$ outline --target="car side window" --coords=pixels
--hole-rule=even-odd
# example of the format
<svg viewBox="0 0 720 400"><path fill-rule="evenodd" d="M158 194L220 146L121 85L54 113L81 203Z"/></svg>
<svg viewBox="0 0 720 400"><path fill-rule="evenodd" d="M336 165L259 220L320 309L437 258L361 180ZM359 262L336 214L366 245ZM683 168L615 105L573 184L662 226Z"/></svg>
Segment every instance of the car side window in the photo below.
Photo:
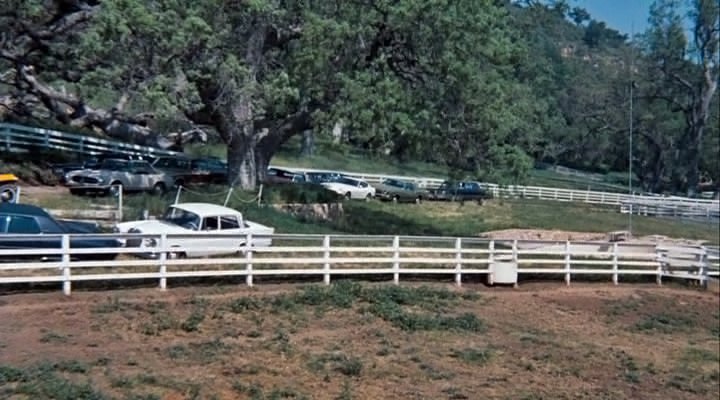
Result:
<svg viewBox="0 0 720 400"><path fill-rule="evenodd" d="M34 218L27 217L21 216L12 216L8 225L8 233L28 234L32 234L41 233L40 227Z"/></svg>
<svg viewBox="0 0 720 400"><path fill-rule="evenodd" d="M239 225L237 217L233 216L221 216L220 219L220 229L224 230L233 229L239 229L240 225Z"/></svg>
<svg viewBox="0 0 720 400"><path fill-rule="evenodd" d="M218 218L213 216L214 217L208 217L204 219L203 220L202 226L201 230L206 231L218 230Z"/></svg>

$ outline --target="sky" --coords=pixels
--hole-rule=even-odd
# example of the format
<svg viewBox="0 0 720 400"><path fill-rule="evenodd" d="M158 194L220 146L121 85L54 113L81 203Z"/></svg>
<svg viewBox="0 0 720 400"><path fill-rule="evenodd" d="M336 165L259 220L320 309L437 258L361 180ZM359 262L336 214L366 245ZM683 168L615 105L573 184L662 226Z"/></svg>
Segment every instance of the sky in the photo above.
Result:
<svg viewBox="0 0 720 400"><path fill-rule="evenodd" d="M641 33L647 28L648 24L647 20L649 15L649 10L653 0L572 0L568 2L571 7L580 7L586 9L594 19L605 22L607 26L630 36L633 30L635 34Z"/></svg>

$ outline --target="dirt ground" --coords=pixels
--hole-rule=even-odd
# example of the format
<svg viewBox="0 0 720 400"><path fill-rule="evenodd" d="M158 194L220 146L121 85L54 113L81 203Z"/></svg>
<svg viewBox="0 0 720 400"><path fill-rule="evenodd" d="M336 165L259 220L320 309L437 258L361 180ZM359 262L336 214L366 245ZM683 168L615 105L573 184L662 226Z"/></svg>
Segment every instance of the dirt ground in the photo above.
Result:
<svg viewBox="0 0 720 400"><path fill-rule="evenodd" d="M315 291L303 291L299 285L261 284L252 289L241 285L174 287L164 292L153 288L117 289L110 291L75 290L70 298L59 291L0 295L0 398L30 399L293 399L718 399L720 384L720 299L716 292L680 286L580 284L568 288L548 282L522 284L518 289L489 287L471 283L459 288L437 283L416 300L397 292L403 308L393 309L367 299L340 306L324 304ZM409 316L423 314L435 318L463 315L482 325L407 325ZM393 288L389 283L367 283L362 288ZM303 302L290 296L304 292Z"/></svg>

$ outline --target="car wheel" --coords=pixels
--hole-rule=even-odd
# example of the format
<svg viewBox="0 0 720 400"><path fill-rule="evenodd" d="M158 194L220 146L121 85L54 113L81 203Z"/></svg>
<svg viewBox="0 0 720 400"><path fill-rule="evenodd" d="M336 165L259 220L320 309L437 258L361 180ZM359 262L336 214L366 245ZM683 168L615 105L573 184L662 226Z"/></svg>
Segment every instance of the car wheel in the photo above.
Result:
<svg viewBox="0 0 720 400"><path fill-rule="evenodd" d="M165 184L161 182L157 182L153 187L152 192L155 195L161 195L165 194L167 189L166 188Z"/></svg>
<svg viewBox="0 0 720 400"><path fill-rule="evenodd" d="M350 192L347 192L344 196L344 197L346 200L350 200L352 197Z"/></svg>
<svg viewBox="0 0 720 400"><path fill-rule="evenodd" d="M167 254L167 258L170 259L183 259L187 257L185 252L170 252Z"/></svg>
<svg viewBox="0 0 720 400"><path fill-rule="evenodd" d="M419 196L415 199L415 203L417 204L421 204L422 202L422 198L423 197Z"/></svg>
<svg viewBox="0 0 720 400"><path fill-rule="evenodd" d="M392 202L394 203L398 203L399 201L399 196L396 195L392 197Z"/></svg>
<svg viewBox="0 0 720 400"><path fill-rule="evenodd" d="M369 193L365 198L365 201L370 201L372 198L373 197L372 194Z"/></svg>
<svg viewBox="0 0 720 400"><path fill-rule="evenodd" d="M109 189L109 193L114 196L118 196L120 192L124 192L122 183L118 181L114 181L111 185Z"/></svg>

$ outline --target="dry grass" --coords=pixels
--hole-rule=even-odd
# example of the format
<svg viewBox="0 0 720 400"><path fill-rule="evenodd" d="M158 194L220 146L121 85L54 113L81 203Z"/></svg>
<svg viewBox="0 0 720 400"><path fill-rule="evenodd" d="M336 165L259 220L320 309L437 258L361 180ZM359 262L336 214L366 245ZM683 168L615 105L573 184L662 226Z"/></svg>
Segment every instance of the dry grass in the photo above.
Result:
<svg viewBox="0 0 720 400"><path fill-rule="evenodd" d="M116 290L112 292L76 292L68 299L57 292L1 296L0 302L0 394L1 398L107 399L375 399L379 398L512 399L562 398L612 399L717 399L720 381L719 360L720 315L717 294L669 287L585 285L561 288L554 284L525 284L518 290L467 285L462 290L440 285L428 287L344 284L322 287L263 285L255 289L231 285L172 289L164 293L153 289Z"/></svg>

